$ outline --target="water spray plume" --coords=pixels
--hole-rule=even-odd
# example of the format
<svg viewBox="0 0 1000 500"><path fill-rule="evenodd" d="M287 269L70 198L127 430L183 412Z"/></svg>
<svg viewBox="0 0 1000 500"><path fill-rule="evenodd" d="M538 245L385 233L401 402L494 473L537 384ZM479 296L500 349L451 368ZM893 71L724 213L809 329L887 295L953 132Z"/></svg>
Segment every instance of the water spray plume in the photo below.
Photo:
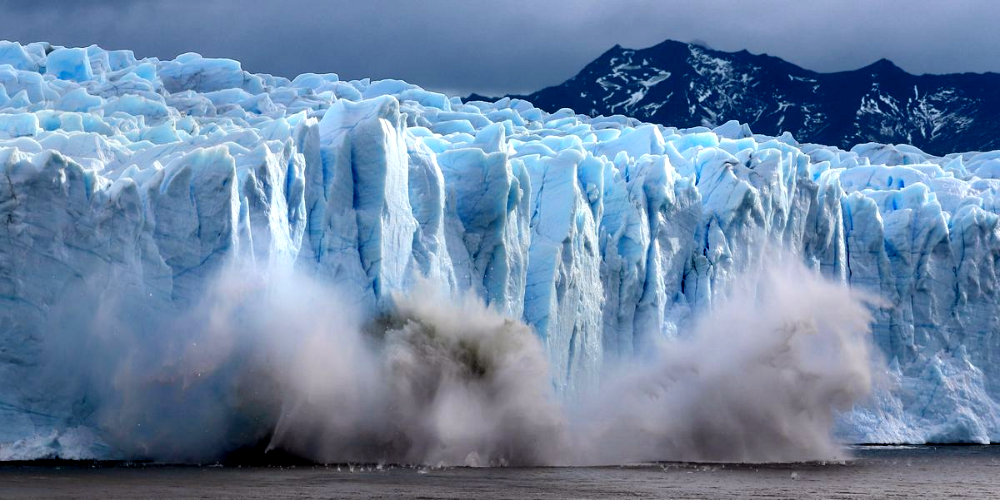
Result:
<svg viewBox="0 0 1000 500"><path fill-rule="evenodd" d="M871 315L868 300L797 265L783 265L744 279L677 339L661 339L652 354L609 369L601 384L575 395L554 393L543 345L527 324L501 315L474 297L445 297L430 283L419 283L411 294L397 294L389 311L374 318L343 294L293 272L265 275L238 270L221 273L198 301L181 310L160 310L147 303L135 314L137 304L104 297L98 309L77 304L62 311L89 326L62 339L71 347L51 351L53 387L73 377L82 403L91 406L93 423L120 456L168 461L208 461L263 440L267 447L319 462L382 462L440 465L587 465L650 461L792 461L843 458L845 453L830 435L837 412L847 410L871 390L873 357L869 344Z"/></svg>

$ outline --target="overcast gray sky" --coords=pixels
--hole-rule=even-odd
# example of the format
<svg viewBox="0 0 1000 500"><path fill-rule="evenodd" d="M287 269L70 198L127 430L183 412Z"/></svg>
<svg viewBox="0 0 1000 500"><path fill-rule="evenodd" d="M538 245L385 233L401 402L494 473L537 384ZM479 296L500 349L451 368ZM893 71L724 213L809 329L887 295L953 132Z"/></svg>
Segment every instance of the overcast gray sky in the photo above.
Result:
<svg viewBox="0 0 1000 500"><path fill-rule="evenodd" d="M291 76L304 72L336 72L343 78L399 78L433 89L463 94L474 91L493 94L533 91L566 80L615 43L640 49L669 38L682 41L703 40L716 49L764 52L817 71L853 70L885 56L913 73L931 73L1000 71L1000 0L549 0L426 0L422 1L360 0L0 0L0 38L24 42L44 40L59 45L133 49L138 56L172 57L187 51L241 60L246 70Z"/></svg>

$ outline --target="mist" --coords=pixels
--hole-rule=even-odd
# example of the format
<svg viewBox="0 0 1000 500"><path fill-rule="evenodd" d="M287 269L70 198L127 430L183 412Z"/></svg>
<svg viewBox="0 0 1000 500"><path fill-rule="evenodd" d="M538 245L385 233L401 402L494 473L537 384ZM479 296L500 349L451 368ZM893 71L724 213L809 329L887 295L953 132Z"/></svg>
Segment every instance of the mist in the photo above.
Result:
<svg viewBox="0 0 1000 500"><path fill-rule="evenodd" d="M320 463L384 463L464 466L603 465L655 461L767 462L843 459L847 455L830 433L836 415L868 396L877 364L869 344L870 302L842 285L823 280L800 265L782 265L739 279L721 302L695 319L679 339L662 339L652 353L608 369L601 384L576 394L557 394L551 384L545 348L528 325L498 313L473 296L448 296L432 283L422 282L409 294L397 294L387 311L369 312L343 291L293 272L260 272L232 265L214 277L199 299L179 307L124 290L104 290L56 307L48 331L46 378L55 393L64 394L85 425L95 426L113 456L169 462L206 462L221 460L234 451L260 445Z"/></svg>
<svg viewBox="0 0 1000 500"><path fill-rule="evenodd" d="M791 462L850 458L841 445L834 440L831 431L837 412L846 411L869 395L880 359L870 346L871 298L819 277L800 264L782 263L737 278L721 303L698 318L688 334L674 342L661 339L650 363L625 363L573 413L582 437L577 459L593 465L636 461L745 462Z"/></svg>

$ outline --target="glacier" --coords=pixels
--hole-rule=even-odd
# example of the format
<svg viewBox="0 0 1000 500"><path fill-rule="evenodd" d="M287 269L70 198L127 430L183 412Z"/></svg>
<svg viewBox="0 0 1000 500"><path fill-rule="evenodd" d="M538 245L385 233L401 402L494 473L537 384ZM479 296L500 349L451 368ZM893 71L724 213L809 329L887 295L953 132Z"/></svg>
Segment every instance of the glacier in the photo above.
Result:
<svg viewBox="0 0 1000 500"><path fill-rule="evenodd" d="M697 312L709 309L740 274L786 251L818 274L878 297L872 340L885 359L886 388L838 420L837 432L845 441L871 443L986 443L1000 441L1000 195L1000 151L929 155L909 145L862 144L848 150L755 134L744 124L678 129L618 116L590 118L566 109L547 114L525 100L465 101L397 80L341 81L336 74L304 74L292 79L246 72L237 61L182 54L173 60L137 59L131 51L0 42L0 369L0 460L43 457L114 458L91 430L86 405L38 385L40 357L61 303L88 303L90 290L137 296L164 309L191 301L228 259L238 257L265 269L286 267L337 285L370 311L386 308L395 294L426 278L447 291L474 293L495 310L528 323L543 344L557 391L570 394L598 381L605 366L642 356L657 340L681 337Z"/></svg>

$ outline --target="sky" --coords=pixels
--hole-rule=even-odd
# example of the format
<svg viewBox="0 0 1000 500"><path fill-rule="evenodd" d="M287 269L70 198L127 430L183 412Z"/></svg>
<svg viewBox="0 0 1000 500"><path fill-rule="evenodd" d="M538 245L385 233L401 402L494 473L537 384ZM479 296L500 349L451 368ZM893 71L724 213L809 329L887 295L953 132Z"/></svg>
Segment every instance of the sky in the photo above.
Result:
<svg viewBox="0 0 1000 500"><path fill-rule="evenodd" d="M342 79L399 78L431 89L461 95L476 92L487 94L526 93L563 82L615 44L640 49L668 39L703 42L716 49L771 54L812 70L824 72L855 69L885 57L911 73L1000 72L1000 0L547 0L355 0L0 0L0 38L22 42L45 41L64 46L98 45L110 49L131 49L140 57L171 58L186 51L240 60L248 71L292 77L302 72L337 73Z"/></svg>

